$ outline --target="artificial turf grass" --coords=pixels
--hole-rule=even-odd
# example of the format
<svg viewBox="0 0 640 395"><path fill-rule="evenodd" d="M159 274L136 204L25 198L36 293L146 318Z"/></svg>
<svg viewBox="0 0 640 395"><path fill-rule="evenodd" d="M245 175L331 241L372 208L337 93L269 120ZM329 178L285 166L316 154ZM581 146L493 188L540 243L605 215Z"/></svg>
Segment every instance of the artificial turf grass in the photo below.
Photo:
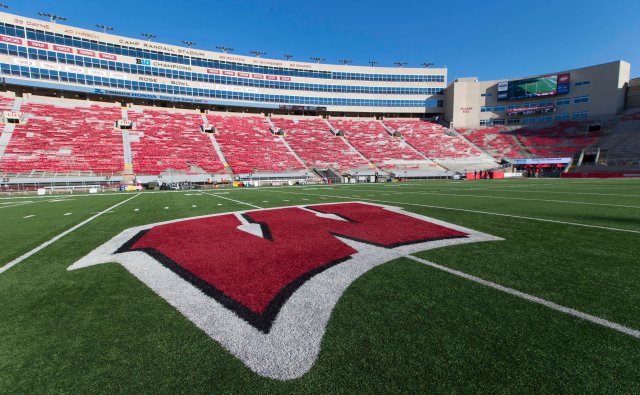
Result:
<svg viewBox="0 0 640 395"><path fill-rule="evenodd" d="M531 332L522 343L534 352L536 364L527 362L523 368L505 370L502 365L513 361L498 350L513 348L521 354L520 343L508 342L512 331L491 334L486 340L510 346L484 349L458 357L463 363L453 363L436 339L429 340L420 328L404 323L405 313L432 300L432 296L416 298L414 286L405 292L408 282L393 274L403 272L405 267L395 267L381 277L393 279L389 285L366 282L378 269L366 274L348 289L335 310L316 366L301 379L283 383L257 377L119 266L104 265L79 271L82 281L66 282L77 272L65 272L68 265L124 228L144 223L195 215L206 211L245 210L249 207L212 197L207 199L226 206L208 205L202 199L195 210L190 204L195 198L176 193L141 195L139 205L143 211L134 216L129 202L116 209L116 215L103 216L34 257L0 276L0 300L13 308L3 309L1 321L23 318L3 326L1 339L9 339L6 353L0 357L0 383L6 383L7 392L75 392L95 387L95 392L138 390L142 392L172 392L187 388L192 392L256 391L367 392L372 388L409 391L415 388L440 389L453 388L479 391L539 388L549 393L573 387L595 391L637 389L637 382L627 361L637 364L616 342L624 335L536 306L522 310L517 326L537 328L538 316L548 317L546 310L561 322L544 333L569 332L610 365L604 366L576 351L563 349L564 340L542 347L535 337L535 347L529 345ZM427 258L449 266L464 264L466 270L485 269L497 282L519 280L523 286L533 285L557 297L586 297L605 312L619 309L637 321L637 310L624 308L638 296L633 287L610 301L591 298L584 285L565 290L552 284L546 289L544 281L527 281L526 274L535 274L534 269L525 265L528 258L548 265L553 257L553 240L527 238L527 230L534 233L540 230L521 220L465 214L452 211L420 208L421 213L493 234L508 232L507 240L516 241L511 233L520 232L527 244L515 243L517 255L500 255L503 264L485 258L496 254L492 242L428 251ZM439 317L440 322L456 321L467 309L460 308L471 299L498 311L490 315L500 328L510 326L500 323L512 312L499 308L501 297L464 292L457 299L446 293L455 281L469 282L443 273L442 298L433 297L436 306L451 303ZM325 203L331 201L308 196L309 201L300 201L288 194L276 194L265 191L235 191L225 196L259 205L279 205ZM636 274L628 269L625 256L633 256L634 244L623 244L623 251L616 252L616 244L610 244L610 260L620 268L613 274L604 266L601 273L610 283L626 276L631 285ZM474 363L482 363L492 357L496 361L484 364L514 379L500 381L485 373L467 376ZM569 279L575 283L591 271L580 267L580 260L567 252ZM370 307L370 298L382 287L397 297L384 299L385 308ZM435 362L420 356L410 346L423 343L442 357ZM489 331L481 319L486 313L471 310L467 320L480 328L481 335ZM356 306L339 319L342 304L354 298ZM419 280L425 275L413 271L406 278L420 283L418 290L429 286ZM375 315L385 326L370 325L369 315ZM363 296L349 294L358 287L365 280ZM616 388L611 378L618 371L624 373ZM637 354L637 341L629 337L628 348ZM78 321L92 323L89 329L69 325ZM584 228L570 228L577 238L584 237ZM385 336L387 325L390 331L404 334L399 338ZM584 327L593 329L598 335L584 337ZM510 301L509 307L531 304L524 301ZM563 368L559 361L565 361L570 371L560 375ZM565 321L576 322L577 328L565 328ZM449 367L452 372L442 372L435 364ZM576 216L588 214L584 208L577 208ZM57 323L49 332L48 319ZM553 360L539 369L542 359ZM465 344L470 341L465 334L459 342ZM436 379L431 385L424 372ZM604 341L604 347L594 343L595 339ZM511 267L522 270L513 272L503 269ZM332 328L337 328L339 335L331 335ZM598 231L613 239L608 231ZM400 323L391 325L387 317ZM557 381L568 384L559 388ZM139 315L141 323L133 323Z"/></svg>
<svg viewBox="0 0 640 395"><path fill-rule="evenodd" d="M265 391L272 392L299 392L464 391L485 392L506 391L567 392L571 391L630 392L639 388L636 372L640 356L637 340L626 336L403 259L385 264L364 275L349 288L334 310L316 367L301 379L279 382L256 376L120 267L98 266L93 274L78 272L73 284L58 288L64 293L80 288L80 296L71 305L58 301L40 304L33 317L24 318L35 329L16 341L28 343L30 363L18 367L8 364L1 371L21 380L2 380L10 389L31 392L77 392L92 393L120 391L153 393L186 390L193 393ZM52 323L47 317L56 316Z"/></svg>

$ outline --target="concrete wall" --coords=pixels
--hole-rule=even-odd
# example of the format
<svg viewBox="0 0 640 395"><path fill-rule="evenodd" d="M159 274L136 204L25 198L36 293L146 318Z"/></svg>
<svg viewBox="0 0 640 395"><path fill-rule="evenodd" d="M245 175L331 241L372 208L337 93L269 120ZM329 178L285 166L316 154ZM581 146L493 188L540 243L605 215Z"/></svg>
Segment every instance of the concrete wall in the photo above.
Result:
<svg viewBox="0 0 640 395"><path fill-rule="evenodd" d="M636 78L629 82L629 87L627 93L627 108L640 108L640 78Z"/></svg>

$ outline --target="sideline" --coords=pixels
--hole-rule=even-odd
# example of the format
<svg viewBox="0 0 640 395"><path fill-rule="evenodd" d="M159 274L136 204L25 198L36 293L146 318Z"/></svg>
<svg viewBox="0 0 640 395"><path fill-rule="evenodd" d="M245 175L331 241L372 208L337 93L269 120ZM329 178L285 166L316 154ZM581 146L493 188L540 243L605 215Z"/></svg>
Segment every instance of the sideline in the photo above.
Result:
<svg viewBox="0 0 640 395"><path fill-rule="evenodd" d="M443 271L448 273L474 282L485 286L534 303L541 305L553 310L579 318L614 330L636 338L640 339L640 331L635 329L630 328L617 323L564 306L555 303L502 285L441 265L410 255L404 255L407 258L435 269Z"/></svg>
<svg viewBox="0 0 640 395"><path fill-rule="evenodd" d="M322 195L320 194L302 193L283 191L278 191L293 194L323 197L323 198L348 199L352 199L397 205L404 205L431 208L446 210L466 212L488 215L498 216L544 222L560 224L574 226L592 228L627 233L640 234L640 230L635 230L618 228L578 223L569 222L533 217L523 216L508 214L483 211L458 208L431 205L385 200L360 197Z"/></svg>

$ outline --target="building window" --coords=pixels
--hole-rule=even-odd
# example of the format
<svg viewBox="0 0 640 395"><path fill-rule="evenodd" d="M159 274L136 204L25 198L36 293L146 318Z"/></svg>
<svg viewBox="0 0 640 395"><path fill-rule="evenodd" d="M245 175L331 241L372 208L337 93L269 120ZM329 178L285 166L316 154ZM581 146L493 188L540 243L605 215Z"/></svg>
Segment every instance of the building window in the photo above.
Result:
<svg viewBox="0 0 640 395"><path fill-rule="evenodd" d="M556 101L556 105L559 106L565 105L569 105L571 99L567 98L563 99L559 99Z"/></svg>
<svg viewBox="0 0 640 395"><path fill-rule="evenodd" d="M480 126L491 126L492 124L492 120L490 119L486 120L480 120Z"/></svg>
<svg viewBox="0 0 640 395"><path fill-rule="evenodd" d="M493 111L496 112L505 112L506 110L506 106L497 106L495 107L494 107Z"/></svg>
<svg viewBox="0 0 640 395"><path fill-rule="evenodd" d="M588 118L588 111L582 111L578 112L574 112L573 115L572 119L575 120L585 119Z"/></svg>
<svg viewBox="0 0 640 395"><path fill-rule="evenodd" d="M588 103L589 101L589 95L584 95L586 96L579 96L574 98L574 104L584 103Z"/></svg>
<svg viewBox="0 0 640 395"><path fill-rule="evenodd" d="M520 124L520 119L508 119L508 120L507 124L509 125Z"/></svg>
<svg viewBox="0 0 640 395"><path fill-rule="evenodd" d="M482 93L481 96L484 97L491 97L492 95L492 93Z"/></svg>
<svg viewBox="0 0 640 395"><path fill-rule="evenodd" d="M555 116L555 120L558 121L569 120L570 118L570 117L569 113L561 113L563 114L558 114Z"/></svg>
<svg viewBox="0 0 640 395"><path fill-rule="evenodd" d="M504 125L506 123L504 118L500 118L498 119L493 119L493 124L498 125Z"/></svg>
<svg viewBox="0 0 640 395"><path fill-rule="evenodd" d="M482 106L481 108L481 112L490 112L492 111L492 107L488 106Z"/></svg>

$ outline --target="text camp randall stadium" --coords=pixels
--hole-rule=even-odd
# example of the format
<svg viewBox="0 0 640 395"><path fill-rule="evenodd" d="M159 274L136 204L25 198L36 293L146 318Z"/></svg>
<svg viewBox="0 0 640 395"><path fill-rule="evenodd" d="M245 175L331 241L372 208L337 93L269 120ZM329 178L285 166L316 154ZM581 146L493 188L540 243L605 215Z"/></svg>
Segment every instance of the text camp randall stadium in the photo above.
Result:
<svg viewBox="0 0 640 395"><path fill-rule="evenodd" d="M425 53L412 34L445 19L429 19L430 5L415 1L380 7L339 3L282 5L257 2L197 2L178 11L143 1L125 15L117 1L110 10L72 0L48 12L46 2L0 4L0 354L0 394L111 393L640 393L640 79L633 78L630 62L582 56L584 51L630 60L618 33L640 30L636 19L600 37L616 37L616 45L582 46L578 38L562 57L593 60L575 69L547 46L539 4L514 4L501 11L498 25L487 28L483 15L495 15L497 5L466 2L441 7L460 21L448 23L501 37L516 28L539 41L524 45L518 37L503 38L531 48L511 54L484 47L481 62L473 62L475 51L468 43L451 61L473 67L456 70L494 77L449 77L449 69L418 58ZM256 40L273 53L284 43L302 53L316 43L331 54L331 47L358 50L358 60L315 56L275 55L217 45L218 41L249 43ZM556 5L565 23L605 20L611 11ZM431 32L424 46L435 51L469 39L464 31ZM390 54L368 61L374 44ZM640 6L628 1L625 14L638 15ZM522 76L496 79L494 72L518 73ZM243 18L251 25L240 30L234 23ZM118 26L94 24L97 16ZM191 36L202 45L176 37Z"/></svg>

